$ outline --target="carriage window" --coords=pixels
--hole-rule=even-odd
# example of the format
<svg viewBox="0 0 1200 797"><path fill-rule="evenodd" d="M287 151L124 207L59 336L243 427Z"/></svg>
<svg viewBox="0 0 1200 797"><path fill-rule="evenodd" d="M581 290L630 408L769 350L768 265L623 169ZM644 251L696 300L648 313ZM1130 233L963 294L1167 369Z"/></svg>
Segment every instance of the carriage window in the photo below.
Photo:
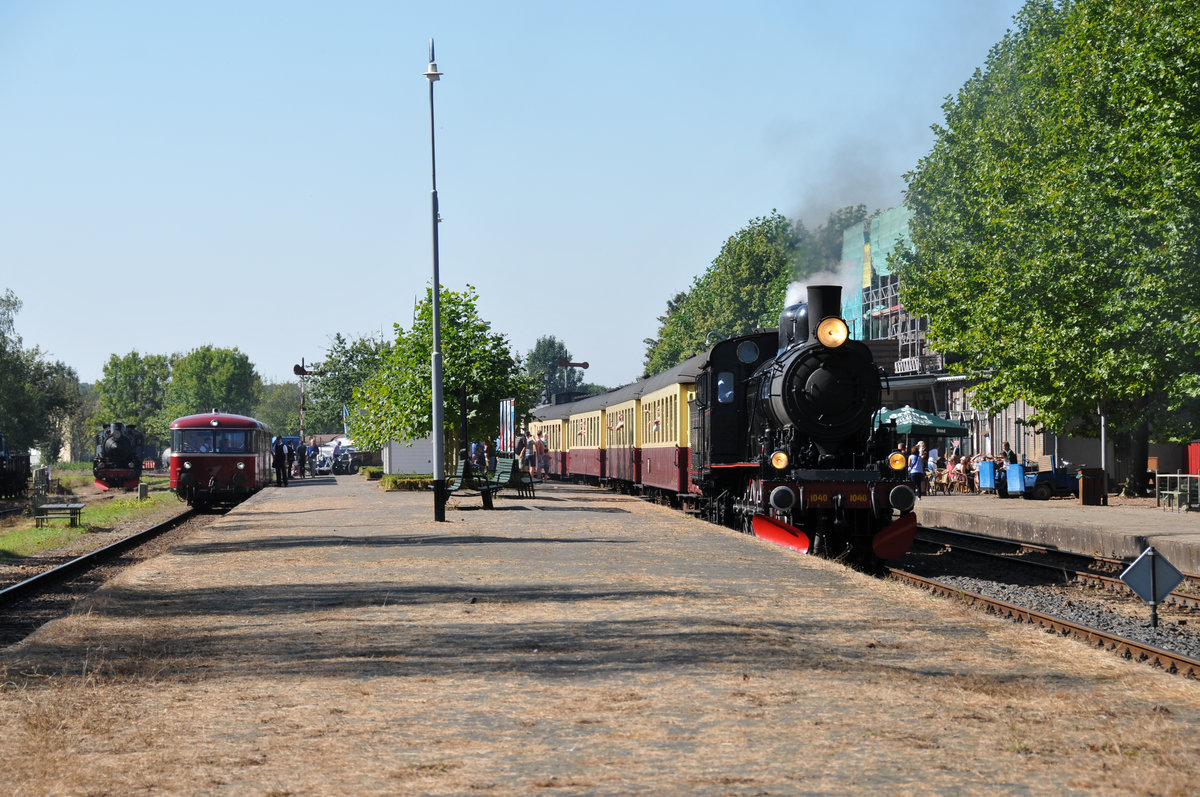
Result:
<svg viewBox="0 0 1200 797"><path fill-rule="evenodd" d="M727 404L733 402L734 398L734 376L732 372L719 372L717 379L717 399L719 403Z"/></svg>
<svg viewBox="0 0 1200 797"><path fill-rule="evenodd" d="M216 434L216 451L222 453L246 453L253 451L250 440L251 432L239 430L218 430Z"/></svg>
<svg viewBox="0 0 1200 797"><path fill-rule="evenodd" d="M203 429L183 429L174 431L172 437L172 450L188 453L205 453L214 451L214 431Z"/></svg>

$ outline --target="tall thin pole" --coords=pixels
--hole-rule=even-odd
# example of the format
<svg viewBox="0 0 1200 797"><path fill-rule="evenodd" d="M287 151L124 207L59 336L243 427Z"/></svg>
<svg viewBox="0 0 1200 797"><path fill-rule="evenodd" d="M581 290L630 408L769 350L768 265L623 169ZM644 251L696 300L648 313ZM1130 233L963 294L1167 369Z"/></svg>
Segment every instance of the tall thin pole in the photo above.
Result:
<svg viewBox="0 0 1200 797"><path fill-rule="evenodd" d="M429 66L425 75L429 82L429 91L432 189L431 193L433 282L432 299L432 349L431 360L432 382L432 432L434 491L434 520L440 522L445 521L445 510L447 499L444 456L443 385L442 360L440 334L440 290L438 234L439 210L436 183L436 159L434 113L434 83L439 80L441 75L435 62L434 42L431 37L429 44Z"/></svg>

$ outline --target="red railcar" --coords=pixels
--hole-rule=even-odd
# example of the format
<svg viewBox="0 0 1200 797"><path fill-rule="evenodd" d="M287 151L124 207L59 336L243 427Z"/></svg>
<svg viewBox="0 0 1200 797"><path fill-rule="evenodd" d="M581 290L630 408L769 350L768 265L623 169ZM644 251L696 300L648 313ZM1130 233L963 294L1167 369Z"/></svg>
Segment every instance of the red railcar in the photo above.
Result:
<svg viewBox="0 0 1200 797"><path fill-rule="evenodd" d="M193 506L227 505L237 503L272 482L273 474L271 463L271 429L261 422L246 416L223 413L208 413L177 418L171 425L172 443L169 469L171 489L179 499Z"/></svg>

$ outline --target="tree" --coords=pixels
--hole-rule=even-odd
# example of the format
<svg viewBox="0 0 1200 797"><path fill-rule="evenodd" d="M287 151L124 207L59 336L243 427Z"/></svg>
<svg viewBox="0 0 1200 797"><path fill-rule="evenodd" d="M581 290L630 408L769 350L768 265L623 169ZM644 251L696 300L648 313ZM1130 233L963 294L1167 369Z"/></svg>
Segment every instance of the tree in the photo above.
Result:
<svg viewBox="0 0 1200 797"><path fill-rule="evenodd" d="M445 436L447 449L457 451L460 445L457 429L462 412L466 414L468 439L492 440L499 430L499 401L504 398L517 398L517 418L527 414L535 387L522 372L505 336L491 331L491 325L477 314L475 289L469 285L460 293L442 288L440 306ZM380 369L353 393L356 412L351 429L357 446L379 449L390 440L413 441L430 435L432 426L431 354L432 350L432 289L428 289L425 300L418 306L412 328L406 331L397 324L395 342L385 354Z"/></svg>
<svg viewBox="0 0 1200 797"><path fill-rule="evenodd" d="M958 368L982 380L974 396L984 406L997 407L1022 398L1038 409L1030 421L1061 432L1070 421L1102 412L1123 446L1132 475L1126 489L1139 487L1149 434L1178 439L1193 431L1200 388L1200 280L1195 279L1200 242L1200 149L1195 146L1200 118L1200 6L1191 0L1030 0L1016 18L1017 27L992 49L985 64L944 107L946 118L932 150L907 178L913 248L897 261L905 307L930 318L930 338L939 351L965 358Z"/></svg>
<svg viewBox="0 0 1200 797"><path fill-rule="evenodd" d="M230 349L204 345L184 355L174 355L171 368L171 379L166 389L163 412L159 416L166 428L174 418L213 410L237 414L250 415L257 403L261 388L261 380L247 356L236 348Z"/></svg>
<svg viewBox="0 0 1200 797"><path fill-rule="evenodd" d="M164 355L141 355L135 350L121 357L113 353L103 368L103 376L96 384L98 403L94 426L117 422L136 425L149 441L164 446L168 440L167 427L160 417L165 403L167 387L171 377L170 360Z"/></svg>
<svg viewBox="0 0 1200 797"><path fill-rule="evenodd" d="M334 336L324 360L308 369L318 375L309 378L306 399L305 434L321 434L341 432L343 427L342 408L354 406L353 391L379 369L388 346L381 341L366 337L348 341L339 333Z"/></svg>
<svg viewBox="0 0 1200 797"><path fill-rule="evenodd" d="M16 333L15 318L22 305L17 296L9 289L0 298L0 430L6 435L11 450L18 451L39 447L50 457L56 456L62 447L69 416L78 410L80 394L78 379L73 369L60 362L51 363L44 360L38 347L24 350L20 336Z"/></svg>
<svg viewBox="0 0 1200 797"><path fill-rule="evenodd" d="M298 434L300 422L300 408L301 390L298 382L283 382L281 383L265 383L262 387L260 398L252 413L253 417L267 425L275 432L282 435ZM306 434L310 433L306 426Z"/></svg>
<svg viewBox="0 0 1200 797"><path fill-rule="evenodd" d="M564 343L551 335L539 337L534 346L525 357L525 372L531 382L552 395L557 393L582 391L583 378L579 370L573 367L560 367L558 363L561 359L569 362L574 359Z"/></svg>
<svg viewBox="0 0 1200 797"><path fill-rule="evenodd" d="M80 382L75 370L60 361L52 363L36 360L31 367L30 379L35 392L39 397L39 413L43 419L43 430L37 441L45 460L57 460L62 457L65 448L67 460L71 459L72 453L68 445L73 442L70 436L72 422L82 405L82 398Z"/></svg>
<svg viewBox="0 0 1200 797"><path fill-rule="evenodd" d="M805 231L802 223L790 221L775 210L769 216L752 219L748 226L729 238L706 271L696 278L687 294L678 294L668 304L667 314L659 318L661 324L657 338L647 340L646 371L655 373L675 365L707 348L714 341L751 332L757 327L771 327L777 325L787 286L797 273L798 256Z"/></svg>

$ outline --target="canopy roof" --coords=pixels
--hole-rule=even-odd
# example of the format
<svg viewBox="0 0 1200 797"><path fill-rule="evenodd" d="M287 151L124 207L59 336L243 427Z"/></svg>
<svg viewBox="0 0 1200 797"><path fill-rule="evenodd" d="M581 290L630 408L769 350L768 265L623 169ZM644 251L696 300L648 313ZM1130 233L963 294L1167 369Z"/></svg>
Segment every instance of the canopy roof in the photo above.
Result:
<svg viewBox="0 0 1200 797"><path fill-rule="evenodd" d="M920 435L932 437L965 437L968 433L967 428L960 424L911 407L907 405L901 408L892 410L882 408L875 416L875 426L889 424L894 418L898 433L908 435Z"/></svg>

